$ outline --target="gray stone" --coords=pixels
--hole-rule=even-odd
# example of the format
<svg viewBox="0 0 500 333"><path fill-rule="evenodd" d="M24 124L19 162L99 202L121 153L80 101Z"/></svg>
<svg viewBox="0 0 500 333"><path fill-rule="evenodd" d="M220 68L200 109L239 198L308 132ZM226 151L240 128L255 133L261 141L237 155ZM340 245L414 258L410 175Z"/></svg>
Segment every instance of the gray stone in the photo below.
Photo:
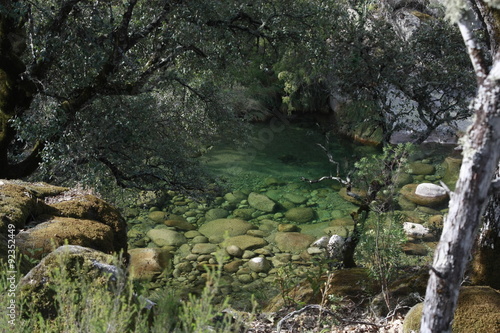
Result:
<svg viewBox="0 0 500 333"><path fill-rule="evenodd" d="M147 236L159 247L166 246L179 246L183 244L187 241L184 235L175 231L167 229L152 229L147 232Z"/></svg>
<svg viewBox="0 0 500 333"><path fill-rule="evenodd" d="M192 231L188 231L184 233L184 234L186 238L191 239L195 238L197 236L201 236L201 232L200 234L199 231L195 230L190 230Z"/></svg>
<svg viewBox="0 0 500 333"><path fill-rule="evenodd" d="M206 243L198 243L193 246L192 253L199 254L209 254L217 251L218 248L216 244Z"/></svg>
<svg viewBox="0 0 500 333"><path fill-rule="evenodd" d="M218 219L216 220L210 221L204 224L199 228L199 232L210 239L212 242L212 239L223 239L226 235L230 237L241 235L245 234L246 232L255 227L250 223L240 219Z"/></svg>
<svg viewBox="0 0 500 333"><path fill-rule="evenodd" d="M242 235L238 236L232 237L228 239L223 243L227 246L233 245L237 245L239 247L243 250L247 250L259 248L268 245L267 241L262 238L250 236L251 235Z"/></svg>
<svg viewBox="0 0 500 333"><path fill-rule="evenodd" d="M285 198L285 199L295 204L302 204L306 202L307 200L307 198L301 195L293 193L287 193L282 196Z"/></svg>
<svg viewBox="0 0 500 333"><path fill-rule="evenodd" d="M245 250L242 256L243 259L248 259L252 258L256 256L255 252L249 250Z"/></svg>
<svg viewBox="0 0 500 333"><path fill-rule="evenodd" d="M208 238L204 236L200 235L195 237L192 239L193 244L203 243L207 243L208 242Z"/></svg>
<svg viewBox="0 0 500 333"><path fill-rule="evenodd" d="M276 207L276 203L270 199L270 198L265 195L253 192L249 194L248 201L248 202L250 206L258 210L265 212L270 213L274 211Z"/></svg>
<svg viewBox="0 0 500 333"><path fill-rule="evenodd" d="M249 274L242 274L237 276L238 280L242 283L249 283L253 281L253 279L251 275Z"/></svg>
<svg viewBox="0 0 500 333"><path fill-rule="evenodd" d="M210 221L219 219L226 218L229 214L229 212L224 209L218 208L213 208L215 209L211 209L206 212L205 217L206 221Z"/></svg>
<svg viewBox="0 0 500 333"><path fill-rule="evenodd" d="M297 208L292 208L288 210L285 214L285 217L289 220L293 222L301 223L305 223L310 221L314 219L314 211L312 208L308 207L295 207Z"/></svg>
<svg viewBox="0 0 500 333"><path fill-rule="evenodd" d="M243 250L239 247L236 245L231 245L226 247L226 251L230 256L237 257L241 257L243 254Z"/></svg>
<svg viewBox="0 0 500 333"><path fill-rule="evenodd" d="M257 257L250 259L248 262L248 267L254 272L260 273L261 272L267 272L271 269L271 265L270 261L265 258L261 257Z"/></svg>
<svg viewBox="0 0 500 333"><path fill-rule="evenodd" d="M447 194L446 190L442 187L438 185L430 183L424 183L420 184L416 187L415 194L420 196L433 198L440 197Z"/></svg>
<svg viewBox="0 0 500 333"><path fill-rule="evenodd" d="M327 247L327 251L330 258L337 260L342 260L345 241L344 237L337 235L332 235L329 240Z"/></svg>
<svg viewBox="0 0 500 333"><path fill-rule="evenodd" d="M310 247L307 249L307 253L311 255L321 254L325 253L325 249L324 248L316 247Z"/></svg>
<svg viewBox="0 0 500 333"><path fill-rule="evenodd" d="M329 241L329 237L328 236L324 236L320 238L310 245L313 247L324 248L328 247L327 246Z"/></svg>
<svg viewBox="0 0 500 333"><path fill-rule="evenodd" d="M407 236L414 238L422 238L428 235L429 233L429 229L425 227L421 224L409 222L404 222L403 224L403 228Z"/></svg>
<svg viewBox="0 0 500 333"><path fill-rule="evenodd" d="M277 247L283 252L290 252L295 253L300 252L306 250L309 246L314 240L315 238L312 236L296 232L278 232L276 235L275 240Z"/></svg>

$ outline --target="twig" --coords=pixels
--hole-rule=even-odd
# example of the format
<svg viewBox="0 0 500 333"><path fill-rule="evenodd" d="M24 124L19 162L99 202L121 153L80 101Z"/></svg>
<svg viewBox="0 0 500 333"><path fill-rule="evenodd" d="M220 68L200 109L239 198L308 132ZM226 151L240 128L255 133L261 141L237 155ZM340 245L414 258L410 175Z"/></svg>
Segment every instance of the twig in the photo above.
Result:
<svg viewBox="0 0 500 333"><path fill-rule="evenodd" d="M313 180L305 178L306 177L301 177L301 180L307 182L311 184L320 182L324 180L335 180L345 185L349 185L350 183L349 179L345 180L339 177L331 176L324 176L318 179L313 179Z"/></svg>

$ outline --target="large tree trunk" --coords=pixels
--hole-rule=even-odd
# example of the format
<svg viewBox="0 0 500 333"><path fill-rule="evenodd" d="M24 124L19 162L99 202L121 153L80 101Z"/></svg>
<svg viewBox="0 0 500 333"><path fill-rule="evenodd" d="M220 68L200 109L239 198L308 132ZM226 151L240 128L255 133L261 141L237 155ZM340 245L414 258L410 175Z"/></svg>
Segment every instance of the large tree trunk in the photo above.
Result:
<svg viewBox="0 0 500 333"><path fill-rule="evenodd" d="M19 115L29 108L33 98L34 86L23 74L27 70L20 58L25 46L25 35L22 26L22 18L8 11L11 5L10 1L2 1L1 5L5 6L0 14L0 178L18 178L26 176L30 174L37 168L40 161L39 153L42 148L40 143L35 144L30 154L14 161L10 161L9 148L15 138L16 134L14 128L10 125L10 120Z"/></svg>
<svg viewBox="0 0 500 333"><path fill-rule="evenodd" d="M481 49L475 44L471 21L474 16L463 15L459 25L478 79L478 90L473 108L475 112L475 119L464 139L463 146L463 162L455 191L451 195L448 214L445 220L442 235L436 250L427 288L421 327L421 332L426 333L432 332L439 333L451 332L451 325L461 283L471 255L471 250L476 238L478 228L490 196L493 178L499 162L500 154L500 84L500 54L492 47L493 65L489 71L481 54ZM490 19L487 25L494 21L491 11L482 13L489 16L482 20ZM498 35L491 35L493 30L487 29L491 39L497 40Z"/></svg>
<svg viewBox="0 0 500 333"><path fill-rule="evenodd" d="M491 197L485 212L481 229L473 253L473 259L470 270L470 278L472 283L476 285L487 285L500 290L500 270L497 268L500 267L500 193L496 192ZM497 179L500 179L500 167L497 171Z"/></svg>

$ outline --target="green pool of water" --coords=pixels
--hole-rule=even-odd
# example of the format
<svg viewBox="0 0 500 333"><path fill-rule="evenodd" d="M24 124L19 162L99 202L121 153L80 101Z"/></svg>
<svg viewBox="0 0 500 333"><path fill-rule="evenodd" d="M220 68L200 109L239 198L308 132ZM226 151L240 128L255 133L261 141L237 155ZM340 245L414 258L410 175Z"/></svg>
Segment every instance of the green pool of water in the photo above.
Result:
<svg viewBox="0 0 500 333"><path fill-rule="evenodd" d="M373 147L361 147L335 137L330 137L327 143L326 136L313 124L300 126L296 125L274 124L253 125L251 137L246 143L239 145L225 143L214 147L202 158L202 162L211 173L228 184L234 189L254 189L265 183L266 179L273 178L285 183L301 183L301 177L312 179L317 179L323 176L336 175L337 167L329 161L327 154L320 146L324 146L339 165L340 176L345 175L349 169L353 167L354 161L365 154L377 152Z"/></svg>

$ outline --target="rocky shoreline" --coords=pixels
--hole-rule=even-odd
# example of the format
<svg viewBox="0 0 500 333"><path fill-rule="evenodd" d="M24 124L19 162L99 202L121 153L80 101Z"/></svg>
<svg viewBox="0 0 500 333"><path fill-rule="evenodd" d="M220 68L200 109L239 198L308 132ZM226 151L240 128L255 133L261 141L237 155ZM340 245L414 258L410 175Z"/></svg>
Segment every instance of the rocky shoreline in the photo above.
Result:
<svg viewBox="0 0 500 333"><path fill-rule="evenodd" d="M157 291L167 286L177 291L181 298L190 294L201 294L210 272L220 270L216 299L223 300L230 295L233 311L268 313L293 312L301 304L328 304L340 310L351 308L351 321L356 322L363 318L372 322L356 325L365 327L365 332L399 332L401 321L399 316L421 300L415 294L424 295L427 273L407 271L411 281L392 286L402 311L391 313L392 323L374 324L374 318L386 318L388 313L367 270L363 268L335 270L333 262L345 239L351 235L354 225L351 216L357 209L356 201L336 184L307 185L284 183L269 177L258 189L229 191L212 202L198 201L172 191L160 197L146 192L142 200L124 210L125 219L118 210L91 193L46 184L1 180L0 187L2 202L0 208L2 237L6 238L8 224L16 227L15 241L19 251L37 260L44 258L34 269L31 262L21 264L26 277L21 280L19 290L28 297L36 291L38 298L50 302L40 295L47 273L43 268L60 250L52 251L65 244L75 247L70 252L88 264L89 274L100 274L116 264L111 253L121 253L130 278L140 284L154 303ZM446 209L447 191L434 183L440 180L450 184L459 164L448 157L443 164L437 166L424 161L413 162L408 174L401 175L398 181L401 187L398 199L401 214L405 217L404 228L408 240L403 249L407 255L425 258L436 239L435 230L439 230ZM271 332L277 321L262 320L255 323L253 332ZM343 327L351 327L346 315Z"/></svg>

